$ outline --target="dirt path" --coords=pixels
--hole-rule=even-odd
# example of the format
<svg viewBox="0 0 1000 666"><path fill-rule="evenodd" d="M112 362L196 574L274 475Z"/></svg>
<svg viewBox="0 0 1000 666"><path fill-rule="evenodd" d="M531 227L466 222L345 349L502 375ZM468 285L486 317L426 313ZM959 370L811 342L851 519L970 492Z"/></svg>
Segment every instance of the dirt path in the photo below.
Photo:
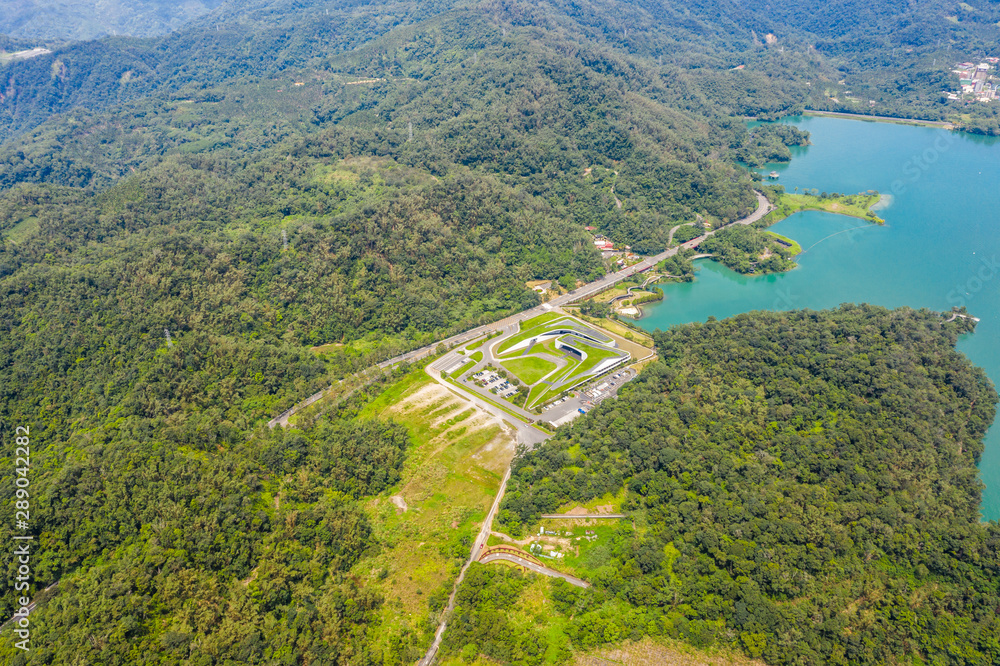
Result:
<svg viewBox="0 0 1000 666"><path fill-rule="evenodd" d="M503 497L511 471L508 467L492 506L474 543L468 559L464 565L456 581L443 614L441 622L435 634L435 639L425 656L418 662L417 666L429 666L433 661L439 649L447 624L454 610L457 592L469 567L478 557L480 550L484 547L490 533L493 521Z"/></svg>

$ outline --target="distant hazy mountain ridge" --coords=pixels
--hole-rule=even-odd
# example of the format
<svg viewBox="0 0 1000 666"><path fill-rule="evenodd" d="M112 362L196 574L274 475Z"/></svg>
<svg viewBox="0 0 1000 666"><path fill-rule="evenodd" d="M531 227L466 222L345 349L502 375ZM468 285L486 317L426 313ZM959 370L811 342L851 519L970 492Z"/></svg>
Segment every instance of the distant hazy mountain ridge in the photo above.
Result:
<svg viewBox="0 0 1000 666"><path fill-rule="evenodd" d="M165 0L5 0L0 6L0 32L15 38L43 40L86 40L108 35L154 36L172 31L222 4L221 0L184 0L180 2Z"/></svg>

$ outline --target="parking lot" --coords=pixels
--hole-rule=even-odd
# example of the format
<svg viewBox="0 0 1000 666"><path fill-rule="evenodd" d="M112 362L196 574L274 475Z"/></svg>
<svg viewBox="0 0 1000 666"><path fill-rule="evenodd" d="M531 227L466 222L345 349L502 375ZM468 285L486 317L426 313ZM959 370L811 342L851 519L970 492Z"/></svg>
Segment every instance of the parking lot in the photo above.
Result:
<svg viewBox="0 0 1000 666"><path fill-rule="evenodd" d="M630 368L623 368L615 371L577 389L575 397L568 397L557 400L544 410L541 419L557 425L562 425L585 413L609 397L615 396L624 384L638 376L638 372Z"/></svg>
<svg viewBox="0 0 1000 666"><path fill-rule="evenodd" d="M596 386L583 391L584 396L592 401L598 402L608 396L616 393L618 388L631 378L631 371L626 369L615 373L609 377L603 379L603 381L599 381Z"/></svg>
<svg viewBox="0 0 1000 666"><path fill-rule="evenodd" d="M508 398L517 392L516 387L512 386L508 380L490 371L484 370L472 375L472 379L482 387L488 389L490 392L503 398Z"/></svg>

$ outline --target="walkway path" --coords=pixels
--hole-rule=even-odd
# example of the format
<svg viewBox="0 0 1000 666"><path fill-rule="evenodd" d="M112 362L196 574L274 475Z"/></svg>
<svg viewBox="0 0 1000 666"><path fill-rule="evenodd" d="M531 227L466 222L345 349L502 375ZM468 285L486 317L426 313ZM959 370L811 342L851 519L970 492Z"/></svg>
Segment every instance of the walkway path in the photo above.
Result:
<svg viewBox="0 0 1000 666"><path fill-rule="evenodd" d="M531 571L540 574L551 577L560 578L575 586L585 588L590 587L591 584L581 579L532 562L523 558L507 553L495 553L486 556L480 562L484 564L500 560L514 563Z"/></svg>
<svg viewBox="0 0 1000 666"><path fill-rule="evenodd" d="M809 116L826 116L844 118L856 120L871 120L885 122L892 122L925 126L935 126L947 129L954 129L954 124L947 121L941 121L901 118L886 116L830 111L822 111L805 109L804 115Z"/></svg>
<svg viewBox="0 0 1000 666"><path fill-rule="evenodd" d="M958 313L952 313L951 317L947 318L944 323L948 323L953 321L959 318L963 318L972 320L978 323L980 319L976 317L970 315Z"/></svg>

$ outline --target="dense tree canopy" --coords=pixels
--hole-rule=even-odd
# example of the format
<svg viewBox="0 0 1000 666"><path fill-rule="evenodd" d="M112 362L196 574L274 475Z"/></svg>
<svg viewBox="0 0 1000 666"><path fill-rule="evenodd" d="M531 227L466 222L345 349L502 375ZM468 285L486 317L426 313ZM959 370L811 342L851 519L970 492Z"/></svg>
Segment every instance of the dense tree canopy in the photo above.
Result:
<svg viewBox="0 0 1000 666"><path fill-rule="evenodd" d="M53 53L9 63L5 52L33 44L0 38L0 424L30 426L35 590L60 580L59 593L35 610L37 651L22 655L3 636L0 656L13 663L413 663L434 633L429 619L444 603L439 589L419 609L427 627L382 623L394 608L357 570L385 544L369 506L398 483L407 460L407 432L391 420L356 416L367 388L298 429L269 431L262 424L303 397L389 356L537 304L530 280L593 280L608 271L586 226L642 253L657 252L705 225L720 227L755 208L754 179L741 164L785 158L808 137L783 125L748 129L743 115L771 118L810 106L831 107L826 87L846 76L870 92L891 69L896 87L879 97L900 113L944 116L962 110L926 96L942 82L925 71L936 39L959 35L975 46L993 34L989 6L931 30L926 2L914 3L912 29L892 19L924 63L910 73L854 18L835 33L791 27L792 18L704 2L395 2L258 0L227 4L170 35L49 45ZM951 349L960 320L942 329L930 314L866 309L759 316L678 329L658 338L662 357L622 399L519 462L502 518L512 526L560 503L626 489L643 534L623 528L602 555L608 568L589 592L555 588L553 602L574 620L566 630L576 647L659 631L700 643L724 641L777 662L841 653L846 661L873 661L901 654L972 662L995 657L996 529L976 525L975 459L995 401L991 387ZM477 572L462 595L453 651L473 640L496 660L538 660L533 630L473 608L480 593L505 605L525 588L515 575ZM15 458L9 447L0 454L0 539L13 534ZM12 613L15 562L7 558L0 581L0 616ZM468 553L463 534L438 553L450 567ZM749 258L760 238L747 229L727 238ZM995 127L992 106L962 120L984 131ZM663 267L687 278L694 268L686 254ZM963 654L942 642L949 633L960 638Z"/></svg>
<svg viewBox="0 0 1000 666"><path fill-rule="evenodd" d="M632 610L618 612L616 635L651 633L681 636L697 644L719 642L737 646L772 663L885 663L907 656L945 663L992 663L1000 659L996 607L1000 600L1000 534L995 523L979 524L980 483L976 468L984 433L993 420L997 395L987 377L953 349L960 329L932 313L846 305L832 312L750 313L727 320L678 327L655 336L661 359L621 392L537 450L518 459L500 515L503 523L529 524L568 501L582 502L627 487L626 506L637 529L625 525L595 583L599 614L614 599ZM590 632L591 616L576 614L578 647L608 640Z"/></svg>
<svg viewBox="0 0 1000 666"><path fill-rule="evenodd" d="M789 270L795 266L790 248L774 237L756 228L740 225L735 225L718 232L701 242L697 248L699 252L710 253L722 263L736 271L744 274L753 273L762 274Z"/></svg>

